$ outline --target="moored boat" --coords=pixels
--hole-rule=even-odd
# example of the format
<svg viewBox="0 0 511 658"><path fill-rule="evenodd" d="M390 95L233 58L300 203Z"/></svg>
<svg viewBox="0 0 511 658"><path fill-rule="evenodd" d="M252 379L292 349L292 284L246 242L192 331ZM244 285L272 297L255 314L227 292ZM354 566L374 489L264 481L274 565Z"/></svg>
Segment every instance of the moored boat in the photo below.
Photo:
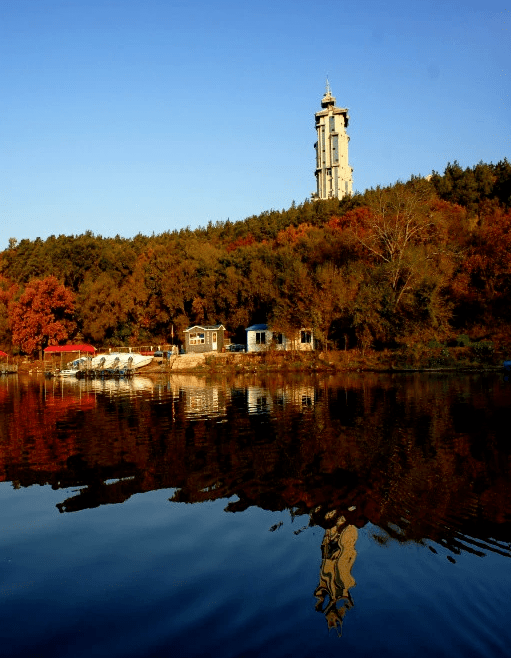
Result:
<svg viewBox="0 0 511 658"><path fill-rule="evenodd" d="M55 372L55 376L58 377L76 377L76 376L79 371L77 368L67 368L65 369L59 370Z"/></svg>
<svg viewBox="0 0 511 658"><path fill-rule="evenodd" d="M128 368L137 369L149 364L152 361L153 357L144 355L137 353L129 353L113 352L111 353L98 355L91 360L90 367L94 369L121 369Z"/></svg>
<svg viewBox="0 0 511 658"><path fill-rule="evenodd" d="M126 366L131 368L136 369L143 367L151 363L153 359L153 355L145 355L138 353L128 353L121 356L127 357L124 362Z"/></svg>

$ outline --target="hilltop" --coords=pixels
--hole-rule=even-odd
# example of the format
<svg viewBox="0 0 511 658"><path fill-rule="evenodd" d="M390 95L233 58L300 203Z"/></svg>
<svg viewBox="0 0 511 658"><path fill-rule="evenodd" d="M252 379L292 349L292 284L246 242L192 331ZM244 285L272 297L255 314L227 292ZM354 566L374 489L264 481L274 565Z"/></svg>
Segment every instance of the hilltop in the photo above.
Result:
<svg viewBox="0 0 511 658"><path fill-rule="evenodd" d="M506 342L511 304L511 164L506 160L462 169L457 163L448 164L443 174L434 172L428 179L418 177L383 188L378 187L342 200L308 201L281 211L271 210L239 222L224 222L152 236L138 235L131 239L102 237L91 233L21 241L11 238L9 248L0 253L0 349L33 355L49 343L77 339L103 346L166 342L192 323L224 323L234 343L244 341L244 328L256 322L271 322L276 329L311 326L324 349L410 349L422 345L473 345L483 342L497 346Z"/></svg>

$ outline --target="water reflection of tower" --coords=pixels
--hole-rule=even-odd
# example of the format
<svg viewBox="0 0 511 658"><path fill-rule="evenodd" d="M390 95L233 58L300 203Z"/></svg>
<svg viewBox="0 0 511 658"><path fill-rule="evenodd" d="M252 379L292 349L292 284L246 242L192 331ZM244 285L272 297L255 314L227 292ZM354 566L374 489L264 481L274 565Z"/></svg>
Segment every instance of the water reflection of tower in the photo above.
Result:
<svg viewBox="0 0 511 658"><path fill-rule="evenodd" d="M358 536L357 528L353 525L347 524L345 518L341 516L333 527L326 529L321 547L322 555L319 583L314 593L317 598L316 610L325 614L329 629L336 628L339 637L342 633L342 625L345 614L354 604L350 591L357 583L351 573L357 554L355 547Z"/></svg>

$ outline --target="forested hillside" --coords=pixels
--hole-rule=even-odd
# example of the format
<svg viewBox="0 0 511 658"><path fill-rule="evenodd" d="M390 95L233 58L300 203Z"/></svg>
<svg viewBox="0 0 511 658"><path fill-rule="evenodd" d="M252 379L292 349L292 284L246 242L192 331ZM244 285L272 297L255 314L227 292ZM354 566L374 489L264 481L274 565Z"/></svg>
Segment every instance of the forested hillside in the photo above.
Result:
<svg viewBox="0 0 511 658"><path fill-rule="evenodd" d="M480 337L491 337L506 330L511 316L511 164L505 160L494 165L481 163L465 170L456 163L447 165L444 173L374 189L348 199L308 202L280 211L269 211L239 222L216 223L194 230L186 229L149 237L140 234L132 239L106 238L88 232L75 236L52 236L46 240L9 240L9 248L0 254L0 348L10 352L32 354L47 345L74 339L104 346L169 341L172 324L175 336L192 323L223 323L234 340L244 340L244 328L255 322L268 322L284 331L292 327L311 326L322 343L331 347L382 347L475 333Z"/></svg>

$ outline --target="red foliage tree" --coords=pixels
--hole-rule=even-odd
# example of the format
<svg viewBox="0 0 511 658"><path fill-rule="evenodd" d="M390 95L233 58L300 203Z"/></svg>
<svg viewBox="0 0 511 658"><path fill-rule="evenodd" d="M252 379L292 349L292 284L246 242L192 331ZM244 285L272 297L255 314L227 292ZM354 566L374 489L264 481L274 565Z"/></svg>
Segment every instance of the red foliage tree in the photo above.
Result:
<svg viewBox="0 0 511 658"><path fill-rule="evenodd" d="M226 249L228 253L229 253L239 248L248 247L252 245L256 242L255 238L250 234L244 237L240 237L235 240L227 245Z"/></svg>
<svg viewBox="0 0 511 658"><path fill-rule="evenodd" d="M286 245L293 246L305 237L313 228L313 226L307 223L303 223L297 226L290 225L285 229L279 232L276 239L276 243L278 246L282 246Z"/></svg>
<svg viewBox="0 0 511 658"><path fill-rule="evenodd" d="M66 339L76 326L73 318L74 306L74 295L52 275L41 280L35 279L30 282L18 301L12 305L10 312L10 324L13 344L20 346L24 353L31 355L49 345L54 345Z"/></svg>

